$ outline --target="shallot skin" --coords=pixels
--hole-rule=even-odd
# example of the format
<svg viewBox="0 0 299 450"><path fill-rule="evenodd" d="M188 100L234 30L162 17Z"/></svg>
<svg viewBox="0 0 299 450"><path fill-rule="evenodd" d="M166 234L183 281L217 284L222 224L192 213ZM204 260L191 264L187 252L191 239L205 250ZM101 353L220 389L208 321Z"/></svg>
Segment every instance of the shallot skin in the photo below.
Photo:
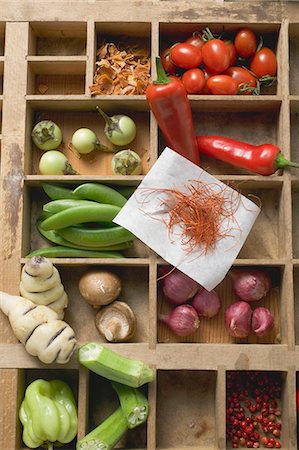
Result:
<svg viewBox="0 0 299 450"><path fill-rule="evenodd" d="M221 301L219 297L215 291L207 291L206 289L202 288L195 296L192 301L192 305L197 312L199 316L203 316L209 318L211 318L218 314L221 307Z"/></svg>
<svg viewBox="0 0 299 450"><path fill-rule="evenodd" d="M271 280L269 276L265 271L257 269L235 269L231 271L231 275L233 280L233 290L239 299L250 302L253 301L257 301L264 297L268 293L271 288Z"/></svg>
<svg viewBox="0 0 299 450"><path fill-rule="evenodd" d="M177 305L185 303L191 299L201 288L200 284L195 281L185 274L178 269L174 269L174 270L164 276L163 281L163 292L167 300L170 304Z"/></svg>
<svg viewBox="0 0 299 450"><path fill-rule="evenodd" d="M254 332L257 336L265 336L269 334L272 330L274 326L274 318L270 311L267 308L263 307L258 307L253 311L252 320L252 328Z"/></svg>
<svg viewBox="0 0 299 450"><path fill-rule="evenodd" d="M229 335L233 337L240 338L245 338L249 336L251 329L251 324L252 310L250 306L247 302L239 301L232 304L226 309L224 317L226 329Z"/></svg>
<svg viewBox="0 0 299 450"><path fill-rule="evenodd" d="M199 326L200 322L198 315L195 309L191 305L186 304L175 307L168 315L160 315L158 318L170 328L172 332L181 337L185 337L189 336L195 332Z"/></svg>

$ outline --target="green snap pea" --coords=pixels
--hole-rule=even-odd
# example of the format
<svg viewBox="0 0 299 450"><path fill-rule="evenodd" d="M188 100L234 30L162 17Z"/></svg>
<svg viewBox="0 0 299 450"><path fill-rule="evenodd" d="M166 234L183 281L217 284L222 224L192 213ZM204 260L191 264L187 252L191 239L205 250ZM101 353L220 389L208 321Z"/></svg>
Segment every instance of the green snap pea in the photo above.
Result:
<svg viewBox="0 0 299 450"><path fill-rule="evenodd" d="M92 201L79 199L58 199L47 203L43 205L43 211L50 212L48 213L54 214L61 211L65 209L81 206L94 206L98 204L98 203Z"/></svg>
<svg viewBox="0 0 299 450"><path fill-rule="evenodd" d="M77 199L80 197L78 197L74 194L72 189L59 185L47 183L42 183L42 185L43 189L48 196L51 200L66 199Z"/></svg>
<svg viewBox="0 0 299 450"><path fill-rule="evenodd" d="M120 210L120 208L116 206L104 204L97 204L94 206L80 206L66 209L56 213L42 222L41 227L45 230L55 230L67 227L73 225L81 223L94 222L105 222L112 221L117 214Z"/></svg>
<svg viewBox="0 0 299 450"><path fill-rule="evenodd" d="M38 221L42 221L49 217L53 216L52 215L51 213L44 211L42 211L38 218Z"/></svg>
<svg viewBox="0 0 299 450"><path fill-rule="evenodd" d="M41 235L49 241L56 244L63 246L68 247L85 250L91 250L92 247L88 247L81 245L72 243L68 241L61 236L54 230L50 230L46 231L42 229L40 220L38 221L36 226ZM93 245L92 249L97 250L113 251L118 250L125 250L130 249L133 245L133 241L129 241L117 244L103 247L104 246L99 246Z"/></svg>
<svg viewBox="0 0 299 450"><path fill-rule="evenodd" d="M57 245L56 246L41 248L32 252L25 257L30 258L34 256L42 256L50 258L65 257L75 257L79 258L83 257L96 258L123 258L123 256L120 252L112 251L104 251L88 250L84 250L67 247Z"/></svg>
<svg viewBox="0 0 299 450"><path fill-rule="evenodd" d="M79 245L83 245L87 247L93 247L96 245L105 247L118 244L129 241L132 241L135 237L133 234L121 226L117 226L112 228L99 228L91 229L80 227L72 226L60 229L57 232L65 239L69 241Z"/></svg>
<svg viewBox="0 0 299 450"><path fill-rule="evenodd" d="M101 203L105 203L121 207L127 202L126 198L116 190L111 187L102 184L96 183L85 183L80 185L75 189L73 190L73 194L77 197L83 199L92 200Z"/></svg>
<svg viewBox="0 0 299 450"><path fill-rule="evenodd" d="M117 186L116 190L120 193L127 199L135 192L136 188L136 186Z"/></svg>

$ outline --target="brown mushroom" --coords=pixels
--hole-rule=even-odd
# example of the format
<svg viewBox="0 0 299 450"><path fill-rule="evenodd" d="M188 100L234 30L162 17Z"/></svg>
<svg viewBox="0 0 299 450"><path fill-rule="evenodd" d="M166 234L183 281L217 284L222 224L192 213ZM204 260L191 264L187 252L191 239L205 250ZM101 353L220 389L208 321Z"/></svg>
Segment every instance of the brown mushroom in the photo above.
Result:
<svg viewBox="0 0 299 450"><path fill-rule="evenodd" d="M82 275L79 281L79 290L84 300L95 308L99 308L103 305L107 305L117 299L120 294L121 290L121 281L118 275L112 272L105 270L95 269L91 269Z"/></svg>
<svg viewBox="0 0 299 450"><path fill-rule="evenodd" d="M100 334L102 334L108 341L113 342L118 342L127 341L132 338L135 332L136 328L136 320L135 315L130 307L124 302L119 301L115 301L109 305L104 307L96 314L95 321L96 326Z"/></svg>

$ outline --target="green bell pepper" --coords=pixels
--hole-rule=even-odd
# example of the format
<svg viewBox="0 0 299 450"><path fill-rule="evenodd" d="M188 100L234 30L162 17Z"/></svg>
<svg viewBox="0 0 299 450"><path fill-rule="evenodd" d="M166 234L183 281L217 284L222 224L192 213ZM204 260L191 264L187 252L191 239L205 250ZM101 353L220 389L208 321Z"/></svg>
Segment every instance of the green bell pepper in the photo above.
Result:
<svg viewBox="0 0 299 450"><path fill-rule="evenodd" d="M36 448L43 445L49 450L53 450L53 444L63 444L71 442L76 437L78 424L77 409L72 391L66 383L60 380L47 381L42 379L37 379L30 384L27 388L19 412L19 417L23 427L23 440L27 447L32 448Z"/></svg>

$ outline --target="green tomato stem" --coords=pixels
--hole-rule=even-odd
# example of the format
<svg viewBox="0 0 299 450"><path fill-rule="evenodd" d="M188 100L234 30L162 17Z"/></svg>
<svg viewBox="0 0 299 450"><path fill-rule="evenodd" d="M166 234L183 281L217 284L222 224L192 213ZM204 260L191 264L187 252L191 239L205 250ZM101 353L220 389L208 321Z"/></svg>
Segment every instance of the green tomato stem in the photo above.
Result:
<svg viewBox="0 0 299 450"><path fill-rule="evenodd" d="M112 120L111 119L100 107L96 106L96 109L99 113L104 119L107 125L110 126L112 124Z"/></svg>
<svg viewBox="0 0 299 450"><path fill-rule="evenodd" d="M120 127L120 122L121 118L126 116L120 115L115 115L111 117L110 117L103 111L97 106L96 108L100 115L104 118L105 122L105 125L104 132L108 140L115 144L113 137L113 133L115 132L117 133L124 134L123 130ZM108 151L109 150L102 150L104 151ZM110 148L109 152L111 152Z"/></svg>
<svg viewBox="0 0 299 450"><path fill-rule="evenodd" d="M141 160L138 154L132 150L128 149L129 150L123 150L117 153L113 158L111 164L113 173L117 174L126 175L137 175L141 174L142 170Z"/></svg>
<svg viewBox="0 0 299 450"><path fill-rule="evenodd" d="M36 125L32 133L35 138L38 142L38 143L43 144L47 142L48 141L55 140L55 133L54 135L55 129L55 124L50 122L51 121L42 121L42 122Z"/></svg>
<svg viewBox="0 0 299 450"><path fill-rule="evenodd" d="M45 138L48 138L50 135L49 130L45 127L42 128L42 133ZM52 135L51 136L52 138Z"/></svg>
<svg viewBox="0 0 299 450"><path fill-rule="evenodd" d="M73 169L73 168L69 162L67 160L65 163L65 167L63 171L63 174L66 175L79 175L79 173Z"/></svg>
<svg viewBox="0 0 299 450"><path fill-rule="evenodd" d="M106 146L102 144L98 141L95 144L95 150L104 151L102 152L111 153L115 153L119 150L114 147L111 148Z"/></svg>

